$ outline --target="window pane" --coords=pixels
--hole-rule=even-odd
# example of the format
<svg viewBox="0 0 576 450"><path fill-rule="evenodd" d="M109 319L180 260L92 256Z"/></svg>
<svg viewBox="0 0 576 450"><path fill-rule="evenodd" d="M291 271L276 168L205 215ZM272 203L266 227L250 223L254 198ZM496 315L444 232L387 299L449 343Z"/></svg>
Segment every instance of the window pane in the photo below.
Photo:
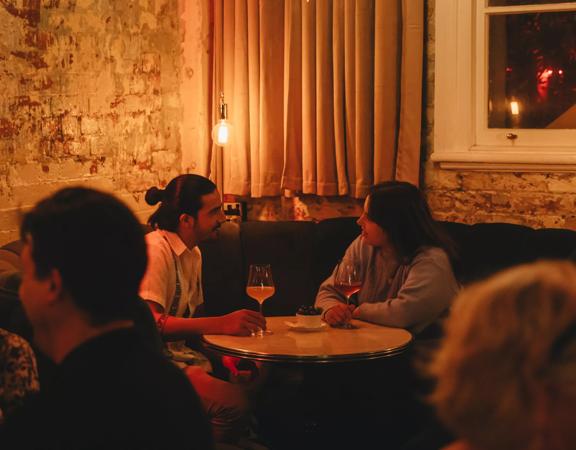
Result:
<svg viewBox="0 0 576 450"><path fill-rule="evenodd" d="M565 3L571 0L489 0L488 6L504 6L527 5L535 5L546 4Z"/></svg>
<svg viewBox="0 0 576 450"><path fill-rule="evenodd" d="M576 12L555 12L546 13L498 15L489 17L489 79L488 128L563 128L576 128Z"/></svg>

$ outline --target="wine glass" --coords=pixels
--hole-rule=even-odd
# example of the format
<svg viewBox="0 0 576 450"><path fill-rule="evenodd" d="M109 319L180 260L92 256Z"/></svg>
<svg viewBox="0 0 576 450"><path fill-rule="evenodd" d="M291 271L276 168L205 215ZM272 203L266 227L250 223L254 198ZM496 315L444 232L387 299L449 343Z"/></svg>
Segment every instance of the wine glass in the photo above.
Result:
<svg viewBox="0 0 576 450"><path fill-rule="evenodd" d="M262 305L265 300L274 295L275 291L271 268L270 264L250 264L248 279L246 290L247 295L256 300L259 304L259 312L263 315ZM262 336L265 334L272 334L272 331L268 330L259 329L255 332L253 332L252 336Z"/></svg>
<svg viewBox="0 0 576 450"><path fill-rule="evenodd" d="M360 267L356 263L340 261L335 269L334 280L334 287L346 298L346 304L348 307L350 297L361 289L362 285L362 280ZM341 328L352 329L357 327L348 322L340 326Z"/></svg>

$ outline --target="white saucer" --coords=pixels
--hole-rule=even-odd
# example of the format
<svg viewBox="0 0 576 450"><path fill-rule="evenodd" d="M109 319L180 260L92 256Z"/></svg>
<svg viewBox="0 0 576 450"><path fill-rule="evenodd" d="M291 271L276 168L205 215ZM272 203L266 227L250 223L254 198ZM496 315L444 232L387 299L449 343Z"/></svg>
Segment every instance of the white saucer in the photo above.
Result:
<svg viewBox="0 0 576 450"><path fill-rule="evenodd" d="M307 327L298 325L296 322L292 322L286 321L285 324L294 331L310 332L315 331L319 331L328 326L327 325L324 321L322 322L320 326L316 327Z"/></svg>

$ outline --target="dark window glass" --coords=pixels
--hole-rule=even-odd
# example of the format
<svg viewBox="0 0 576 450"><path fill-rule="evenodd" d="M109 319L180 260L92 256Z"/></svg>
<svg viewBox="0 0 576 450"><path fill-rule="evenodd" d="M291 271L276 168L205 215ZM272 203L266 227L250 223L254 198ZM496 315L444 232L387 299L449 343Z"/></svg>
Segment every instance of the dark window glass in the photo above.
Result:
<svg viewBox="0 0 576 450"><path fill-rule="evenodd" d="M489 75L488 124L489 128L504 128L567 129L576 128L576 12L552 12L546 13L495 15L489 17Z"/></svg>
<svg viewBox="0 0 576 450"><path fill-rule="evenodd" d="M565 3L569 0L489 0L488 6L505 6L528 5L537 5L548 4Z"/></svg>

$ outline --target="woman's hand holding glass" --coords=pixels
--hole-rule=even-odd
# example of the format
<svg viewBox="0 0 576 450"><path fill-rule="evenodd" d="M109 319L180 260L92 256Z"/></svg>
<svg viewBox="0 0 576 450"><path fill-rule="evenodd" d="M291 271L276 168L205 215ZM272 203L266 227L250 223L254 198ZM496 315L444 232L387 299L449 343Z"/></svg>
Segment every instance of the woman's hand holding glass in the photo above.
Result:
<svg viewBox="0 0 576 450"><path fill-rule="evenodd" d="M362 279L360 267L356 263L347 261L340 261L336 267L334 274L334 287L343 295L346 300L345 304L338 305L329 309L325 315L325 319L331 326L339 326L342 328L355 328L350 322L355 306L349 304L350 297L361 289L362 285Z"/></svg>
<svg viewBox="0 0 576 450"><path fill-rule="evenodd" d="M356 307L355 305L347 305L343 303L340 303L327 310L324 316L325 322L332 326L336 327L349 322L353 317L353 312Z"/></svg>

